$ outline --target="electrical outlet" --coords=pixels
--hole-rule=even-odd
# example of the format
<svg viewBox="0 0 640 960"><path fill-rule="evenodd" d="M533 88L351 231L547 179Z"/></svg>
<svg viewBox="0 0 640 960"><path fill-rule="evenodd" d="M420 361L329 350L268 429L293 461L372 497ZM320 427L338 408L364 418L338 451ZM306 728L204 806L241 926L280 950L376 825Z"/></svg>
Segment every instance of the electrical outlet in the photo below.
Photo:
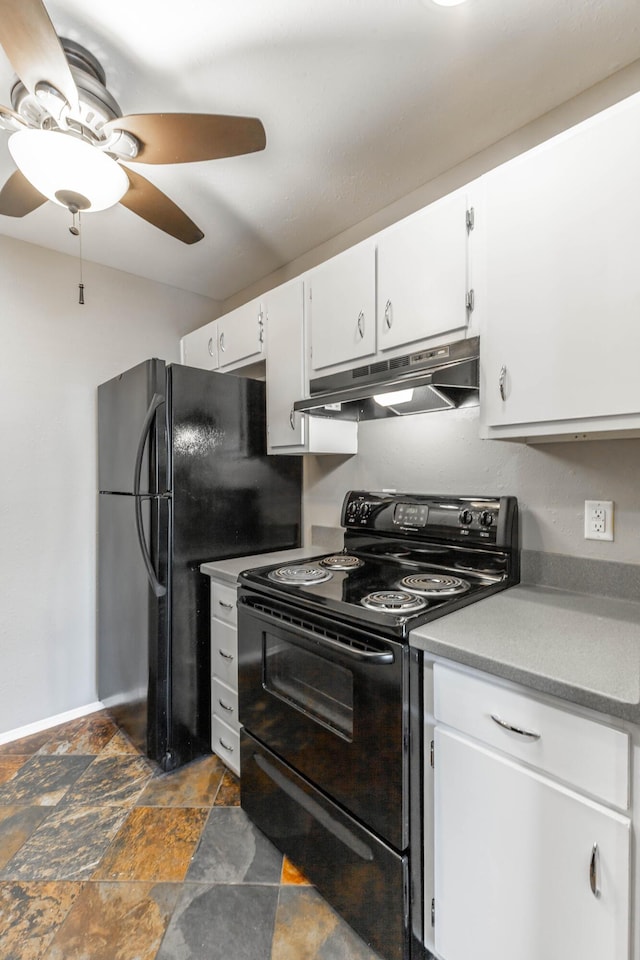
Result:
<svg viewBox="0 0 640 960"><path fill-rule="evenodd" d="M585 539L603 540L610 541L614 540L614 527L613 523L614 515L614 506L612 501L588 500L585 502L584 525L584 535Z"/></svg>

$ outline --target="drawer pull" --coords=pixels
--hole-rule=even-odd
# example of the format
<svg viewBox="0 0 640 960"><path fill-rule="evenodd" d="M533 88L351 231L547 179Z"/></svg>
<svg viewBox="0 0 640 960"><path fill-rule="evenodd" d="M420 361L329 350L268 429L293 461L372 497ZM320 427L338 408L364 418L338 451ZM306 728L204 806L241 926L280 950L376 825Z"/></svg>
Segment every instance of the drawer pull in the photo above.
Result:
<svg viewBox="0 0 640 960"><path fill-rule="evenodd" d="M540 739L540 734L517 727L505 721L495 714L491 714L491 719L502 728L515 733L525 738L532 740L536 740Z"/></svg>
<svg viewBox="0 0 640 960"><path fill-rule="evenodd" d="M218 652L219 652L220 656L227 660L231 661L234 660L234 656L220 649Z"/></svg>
<svg viewBox="0 0 640 960"><path fill-rule="evenodd" d="M223 739L219 737L218 739L220 744L224 749L230 753L233 753L233 746L229 745L222 740Z"/></svg>
<svg viewBox="0 0 640 960"><path fill-rule="evenodd" d="M234 712L234 709L219 698L218 697L218 702L221 708L226 711L232 713Z"/></svg>
<svg viewBox="0 0 640 960"><path fill-rule="evenodd" d="M219 600L218 602L220 606L226 609L231 610L233 609L233 604L232 604L222 601Z"/></svg>
<svg viewBox="0 0 640 960"><path fill-rule="evenodd" d="M599 855L598 844L594 843L592 850L590 861L589 878L591 891L595 898L599 898L601 893L598 881L598 877Z"/></svg>

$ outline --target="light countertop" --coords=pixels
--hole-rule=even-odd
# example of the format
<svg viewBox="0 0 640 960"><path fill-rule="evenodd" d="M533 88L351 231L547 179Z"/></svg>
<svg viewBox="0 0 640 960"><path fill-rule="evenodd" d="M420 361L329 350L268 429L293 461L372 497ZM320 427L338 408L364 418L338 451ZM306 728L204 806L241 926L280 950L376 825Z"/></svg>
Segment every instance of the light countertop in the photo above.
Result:
<svg viewBox="0 0 640 960"><path fill-rule="evenodd" d="M513 587L419 627L410 634L410 644L417 648L620 718L640 723L640 602L570 592L550 587L523 584Z"/></svg>

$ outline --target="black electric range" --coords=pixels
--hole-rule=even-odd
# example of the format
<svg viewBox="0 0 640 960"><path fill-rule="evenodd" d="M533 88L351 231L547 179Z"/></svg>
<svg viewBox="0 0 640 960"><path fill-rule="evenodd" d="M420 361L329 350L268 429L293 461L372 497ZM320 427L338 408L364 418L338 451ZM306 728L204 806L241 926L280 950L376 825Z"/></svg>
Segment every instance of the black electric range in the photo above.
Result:
<svg viewBox="0 0 640 960"><path fill-rule="evenodd" d="M413 628L519 582L518 513L515 497L461 497L348 491L340 513L344 534L343 550L287 565L269 565L241 573L240 584L294 605L354 625L369 625L383 635L405 638Z"/></svg>

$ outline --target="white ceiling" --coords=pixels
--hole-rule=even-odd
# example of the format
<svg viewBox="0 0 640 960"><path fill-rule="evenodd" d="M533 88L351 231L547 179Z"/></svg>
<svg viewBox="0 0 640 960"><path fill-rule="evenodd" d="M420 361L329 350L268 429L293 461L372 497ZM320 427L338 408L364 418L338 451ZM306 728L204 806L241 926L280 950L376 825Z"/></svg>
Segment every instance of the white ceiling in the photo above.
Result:
<svg viewBox="0 0 640 960"><path fill-rule="evenodd" d="M640 57L640 11L638 0L470 0L458 7L440 7L428 0L96 0L49 0L46 5L57 32L84 45L103 63L109 89L125 114L145 112L206 112L258 116L267 130L267 150L246 156L185 165L138 165L141 172L184 208L206 234L200 243L189 247L151 227L122 206L83 216L84 258L222 300L414 190L446 170ZM49 202L21 220L0 216L0 233L71 254L78 252L78 241L68 233L70 216ZM13 71L0 48L0 103L8 104ZM0 184L14 169L5 142L9 135L0 130Z"/></svg>

